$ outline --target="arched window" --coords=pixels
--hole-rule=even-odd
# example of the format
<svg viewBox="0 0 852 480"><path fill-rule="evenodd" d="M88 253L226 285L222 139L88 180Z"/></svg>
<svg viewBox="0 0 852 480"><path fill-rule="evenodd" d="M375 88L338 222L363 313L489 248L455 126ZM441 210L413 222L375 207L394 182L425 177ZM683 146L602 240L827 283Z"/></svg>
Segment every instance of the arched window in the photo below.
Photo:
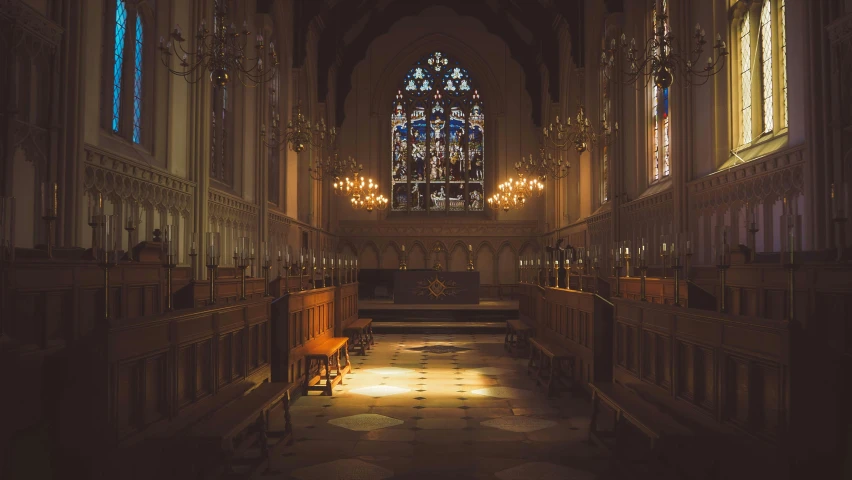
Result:
<svg viewBox="0 0 852 480"><path fill-rule="evenodd" d="M232 136L232 113L229 101L229 86L214 86L212 104L211 165L210 177L229 187L233 187Z"/></svg>
<svg viewBox="0 0 852 480"><path fill-rule="evenodd" d="M739 142L740 146L748 146L758 140L772 135L788 126L787 103L786 16L786 0L764 0L750 4L738 4L735 17L736 38L739 42L738 81L739 88L736 93L740 96Z"/></svg>
<svg viewBox="0 0 852 480"><path fill-rule="evenodd" d="M125 0L107 0L109 24L107 44L112 52L108 57L106 70L111 77L107 84L111 86L108 97L109 113L107 124L111 132L137 145L145 141L145 113L144 100L147 80L145 76L145 19L139 5Z"/></svg>
<svg viewBox="0 0 852 480"><path fill-rule="evenodd" d="M268 186L268 201L280 207L279 189L280 183L280 163L281 155L278 148L269 149L268 169L269 171ZM269 105L270 117L267 123L272 124L276 121L276 117L279 113L279 77L277 74L272 81L272 85L269 91Z"/></svg>
<svg viewBox="0 0 852 480"><path fill-rule="evenodd" d="M234 137L233 91L234 83L223 86L213 86L212 91L211 145L210 170L210 177L222 185L230 188L234 187L233 141ZM216 14L214 8L214 27L217 31L224 27L219 24L225 20ZM233 11L230 0L227 6L229 11Z"/></svg>
<svg viewBox="0 0 852 480"><path fill-rule="evenodd" d="M405 77L392 104L391 121L391 193L392 211L482 211L484 206L484 113L477 89L467 70L441 52L435 52L415 63Z"/></svg>
<svg viewBox="0 0 852 480"><path fill-rule="evenodd" d="M661 88L652 83L651 101L652 147L652 181L657 181L668 176L670 172L670 128L669 105L669 88ZM656 7L652 9L652 25L655 32L659 29ZM668 11L668 0L662 0L662 11ZM665 25L666 33L668 35L668 25Z"/></svg>

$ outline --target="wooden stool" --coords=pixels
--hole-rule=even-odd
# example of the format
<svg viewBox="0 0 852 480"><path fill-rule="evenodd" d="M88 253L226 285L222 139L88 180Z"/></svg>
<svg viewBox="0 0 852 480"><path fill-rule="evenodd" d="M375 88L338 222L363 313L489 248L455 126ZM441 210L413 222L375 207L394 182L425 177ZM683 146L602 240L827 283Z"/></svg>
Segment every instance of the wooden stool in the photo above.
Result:
<svg viewBox="0 0 852 480"><path fill-rule="evenodd" d="M562 347L541 339L533 338L529 338L530 354L528 368L528 375L534 367L537 368L536 376L538 383L545 386L549 395L553 395L554 380L563 373L561 363L566 360L569 364L569 376L573 378L575 356ZM549 359L549 371L545 369L545 363L544 358ZM542 382L546 379L546 383Z"/></svg>
<svg viewBox="0 0 852 480"><path fill-rule="evenodd" d="M527 349L529 346L528 342L533 333L534 329L521 320L516 319L514 320L507 320L507 330L504 343L506 350L510 352L513 346L523 349Z"/></svg>
<svg viewBox="0 0 852 480"><path fill-rule="evenodd" d="M334 337L326 340L321 343L309 348L305 354L305 376L303 392L306 396L310 390L320 390L332 397L332 388L340 382L341 385L345 374L351 371L351 367L348 350L348 337ZM311 368L314 361L317 362L319 370L319 379L316 385L311 385ZM336 368L336 374L333 379L331 375L331 358L334 357ZM345 354L346 362L345 367L341 367L341 352ZM325 368L325 386L322 385L322 369Z"/></svg>
<svg viewBox="0 0 852 480"><path fill-rule="evenodd" d="M372 318L359 318L359 319L349 324L344 330L344 334L351 339L353 339L352 348L356 349L360 349L361 355L365 355L368 348L375 343L372 330Z"/></svg>

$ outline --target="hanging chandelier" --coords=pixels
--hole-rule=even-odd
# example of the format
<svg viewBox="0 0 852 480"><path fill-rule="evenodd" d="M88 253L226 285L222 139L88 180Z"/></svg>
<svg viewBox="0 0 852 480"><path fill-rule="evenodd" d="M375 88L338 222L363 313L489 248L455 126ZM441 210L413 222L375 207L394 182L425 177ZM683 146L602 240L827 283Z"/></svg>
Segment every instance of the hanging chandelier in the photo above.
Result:
<svg viewBox="0 0 852 480"><path fill-rule="evenodd" d="M660 88L669 88L673 82L676 75L682 75L689 84L701 85L707 82L710 77L719 73L724 66L724 59L728 54L726 44L718 33L713 48L715 55L707 58L707 62L703 67L699 65L706 45L705 32L697 23L693 35L693 48L687 52L676 51L676 39L671 31L668 19L668 2L664 0L656 0L653 37L646 41L642 53L637 48L635 38L628 44L626 35L622 34L620 45L629 65L629 69L621 69L625 84L633 84L641 77L645 77L645 83L651 80ZM601 55L601 66L606 77L610 79L610 71L615 68L616 42L613 38L609 47Z"/></svg>
<svg viewBox="0 0 852 480"><path fill-rule="evenodd" d="M357 200L353 197L351 201L353 209L358 210L363 209L371 213L374 209L385 210L388 206L388 199L383 195L377 195L375 192L371 192Z"/></svg>
<svg viewBox="0 0 852 480"><path fill-rule="evenodd" d="M278 60L274 45L271 41L267 52L262 33L255 36L255 48L256 54L253 58L247 56L250 34L247 22L243 23L241 32L233 23L228 24L228 13L227 2L222 0L214 0L214 23L212 33L207 27L206 22L203 18L195 35L195 49L185 50L183 42L186 40L179 25L170 33L167 43L162 36L159 42L162 62L171 74L182 77L189 83L197 83L208 71L210 80L216 87L223 87L228 85L232 77L236 77L246 87L255 87L272 79L277 72ZM178 56L180 68L176 69L171 67L171 56Z"/></svg>
<svg viewBox="0 0 852 480"><path fill-rule="evenodd" d="M536 161L531 153L528 157L522 157L521 160L515 163L515 167L519 177L523 178L524 176L537 177L539 183L546 181L549 178L556 180L564 178L568 175L571 166L570 162L564 162L561 157L557 161L552 154L548 153L543 145L539 149L539 157Z"/></svg>
<svg viewBox="0 0 852 480"><path fill-rule="evenodd" d="M292 111L292 115L286 126L286 130L281 129L282 124L278 113L273 116L272 123L270 130L269 141L265 140L267 133L265 124L261 126L261 134L263 143L268 147L282 149L286 144L293 152L300 153L307 148L323 148L331 151L335 150L337 131L336 127L327 127L323 118L314 124L302 113L301 102L297 102Z"/></svg>
<svg viewBox="0 0 852 480"><path fill-rule="evenodd" d="M350 204L354 210L365 210L371 213L374 209L385 210L388 205L388 198L378 192L379 185L370 178L361 177L359 173L361 168L359 165L357 170L354 171L353 178L346 177L343 179L336 178L333 184L333 190L336 196L346 197L350 197ZM354 165L354 159L349 158L350 165Z"/></svg>
<svg viewBox="0 0 852 480"><path fill-rule="evenodd" d="M490 208L507 212L513 209L521 209L525 204L525 199L521 196L500 192L502 193L496 193L487 199Z"/></svg>
<svg viewBox="0 0 852 480"><path fill-rule="evenodd" d="M557 115L555 122L543 128L544 141L558 148L566 148L571 145L578 153L583 153L591 146L599 142L608 146L617 135L619 127L616 121L612 129L604 117L601 121L601 129L599 133L595 131L586 115L583 104L578 102L578 111L574 124L569 116L565 124L561 123ZM557 173L561 173L561 159L554 167ZM568 163L563 175L567 175L567 169L571 167Z"/></svg>
<svg viewBox="0 0 852 480"><path fill-rule="evenodd" d="M333 178L334 182L333 187L335 194L340 195L339 190L335 185L342 181L339 179L350 173L357 174L363 169L363 165L359 165L355 159L350 156L345 160L340 158L337 151L327 157L319 159L315 164L312 160L308 168L309 173L314 180L321 181L325 178Z"/></svg>

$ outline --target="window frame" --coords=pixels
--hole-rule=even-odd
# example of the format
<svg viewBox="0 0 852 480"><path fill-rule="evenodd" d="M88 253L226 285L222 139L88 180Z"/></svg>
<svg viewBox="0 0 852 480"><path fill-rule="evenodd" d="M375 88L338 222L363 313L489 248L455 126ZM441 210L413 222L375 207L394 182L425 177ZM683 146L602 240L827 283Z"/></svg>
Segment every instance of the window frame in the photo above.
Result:
<svg viewBox="0 0 852 480"><path fill-rule="evenodd" d="M131 147L135 150L141 150L150 155L153 150L154 89L156 70L155 53L152 39L156 28L156 16L151 6L151 2L136 2L127 0L104 0L104 40L102 44L102 70L101 125L103 133L109 138ZM114 130L113 126L116 11L119 1L123 1L128 14L125 23L124 43L122 57L118 132ZM134 140L135 82L137 45L136 41L137 17L141 22L143 28L142 49L142 68L140 112L140 134L138 143Z"/></svg>
<svg viewBox="0 0 852 480"><path fill-rule="evenodd" d="M738 0L731 9L729 41L732 46L731 50L730 67L731 105L737 107L731 109L731 145L736 161L748 161L785 146L789 125L788 101L785 87L789 77L787 69L786 49L783 42L785 36L786 20L781 17L786 9L786 0L765 0L752 2ZM766 104L763 86L764 74L762 63L763 59L761 37L761 11L767 1L770 9L772 90L771 94L772 122L773 126L770 130L765 129L764 115ZM749 20L751 52L751 84L749 88L751 95L751 138L749 142L744 141L742 103L743 98L741 40L744 19L747 13Z"/></svg>
<svg viewBox="0 0 852 480"><path fill-rule="evenodd" d="M400 88L394 93L402 95L403 99L393 98L388 113L390 130L393 130L393 117L399 105L404 116L407 134L404 150L406 174L405 181L394 180L394 132L390 136L389 194L391 203L389 215L442 213L449 214L484 214L488 173L486 169L486 106L484 101L478 97L478 89L468 68L455 58L440 50L433 50L418 58L403 75ZM433 109L436 105L434 96L437 91L441 93L441 107L444 120L442 149L446 171L445 180L432 180L427 173L422 181L412 181L415 165L411 140L413 112L419 108L424 110L427 133L424 142L424 173L428 172L429 156L433 151L431 130ZM460 167L463 187L464 209L451 209L451 185L459 185L458 181L450 181L451 156L450 151L450 135L452 110L458 106L464 114L464 126L460 145L466 160ZM416 68L430 68L429 60L439 54L449 62L444 64L445 72L437 68L430 75L434 75L433 88L421 95L408 93L404 82ZM482 176L478 179L471 178L471 130L473 111L478 106L481 117ZM467 93L454 96L448 93L442 80L445 73L456 67L460 68L469 82ZM411 190L413 185L422 183L426 190L420 194L424 196L424 208L412 208ZM395 187L405 184L408 197L404 210L395 208ZM471 187L477 184L481 185L480 209L472 209ZM431 195L440 189L445 189L443 209L432 207Z"/></svg>
<svg viewBox="0 0 852 480"><path fill-rule="evenodd" d="M664 90L668 90L667 123L657 115L657 108L665 97L663 90L658 90L651 78L646 86L648 112L647 117L649 126L647 133L649 139L648 154L648 186L653 185L669 179L671 174L671 132L672 128L671 113L671 87ZM648 24L650 35L655 35L656 29L656 2L651 2L649 9ZM658 145L660 149L659 162L655 156ZM666 157L668 157L668 172L665 171ZM665 126L668 130L668 141L666 141ZM655 172L659 165L659 175Z"/></svg>

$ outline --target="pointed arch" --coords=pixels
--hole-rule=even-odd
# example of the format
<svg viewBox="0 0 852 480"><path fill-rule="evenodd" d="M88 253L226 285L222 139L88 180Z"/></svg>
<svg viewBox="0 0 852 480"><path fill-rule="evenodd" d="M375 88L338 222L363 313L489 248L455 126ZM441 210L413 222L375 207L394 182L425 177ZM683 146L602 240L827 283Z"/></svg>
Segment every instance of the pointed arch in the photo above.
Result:
<svg viewBox="0 0 852 480"><path fill-rule="evenodd" d="M474 250L474 261L475 269L480 272L480 285L489 285L497 283L497 256L495 251L490 243L483 241Z"/></svg>
<svg viewBox="0 0 852 480"><path fill-rule="evenodd" d="M379 250L375 243L371 241L367 241L361 248L358 255L359 265L359 269L379 269Z"/></svg>
<svg viewBox="0 0 852 480"><path fill-rule="evenodd" d="M429 253L428 255L428 250L423 243L418 240L416 240L409 249L407 260L407 267L412 270L419 269L426 269L432 266L428 264Z"/></svg>
<svg viewBox="0 0 852 480"><path fill-rule="evenodd" d="M508 242L504 242L499 248L497 256L497 268L498 276L497 281L501 284L513 284L518 283L518 255L513 246Z"/></svg>

